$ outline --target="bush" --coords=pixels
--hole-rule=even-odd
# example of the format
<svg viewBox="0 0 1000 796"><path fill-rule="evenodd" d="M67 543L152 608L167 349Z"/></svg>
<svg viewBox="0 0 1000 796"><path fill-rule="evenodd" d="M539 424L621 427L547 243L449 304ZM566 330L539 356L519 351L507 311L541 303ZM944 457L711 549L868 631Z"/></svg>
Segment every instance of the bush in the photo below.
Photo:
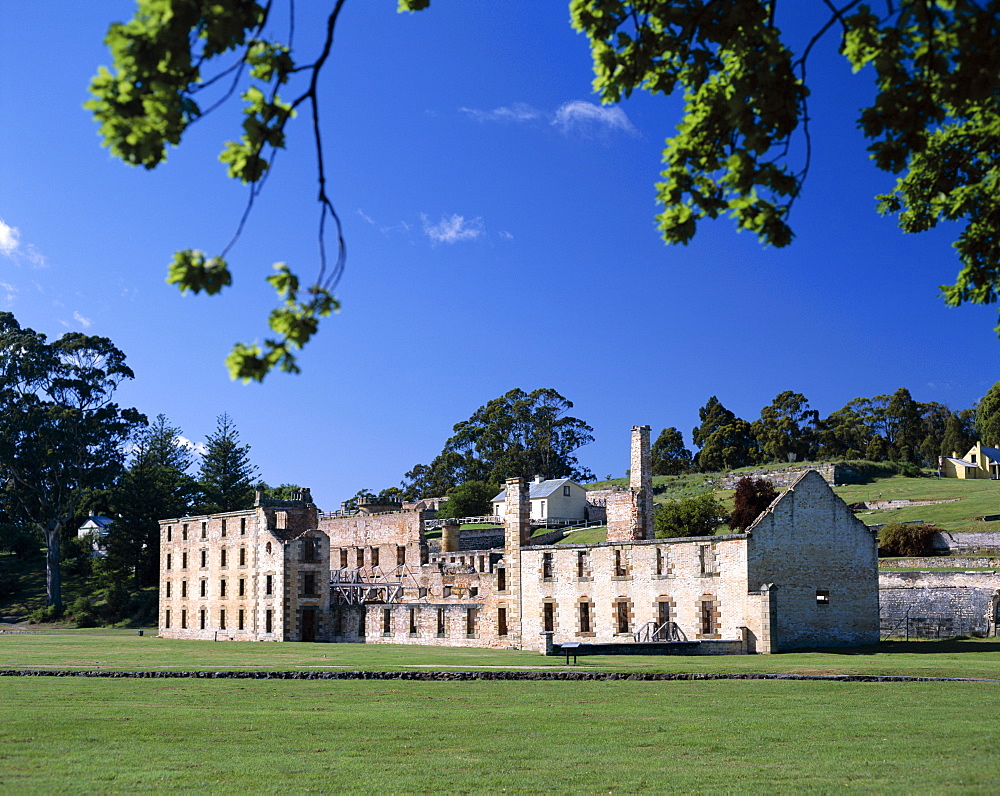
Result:
<svg viewBox="0 0 1000 796"><path fill-rule="evenodd" d="M28 615L28 622L32 624L54 622L63 617L63 606L47 606L33 610Z"/></svg>
<svg viewBox="0 0 1000 796"><path fill-rule="evenodd" d="M918 557L935 555L936 552L932 546L933 536L941 530L934 526L923 524L897 524L884 525L879 533L879 555L885 557Z"/></svg>
<svg viewBox="0 0 1000 796"><path fill-rule="evenodd" d="M750 526L778 495L773 485L769 480L762 478L752 478L744 476L737 483L734 496L734 510L729 519L729 529L741 532Z"/></svg>
<svg viewBox="0 0 1000 796"><path fill-rule="evenodd" d="M83 628L90 627L95 627L99 624L97 612L88 597L81 595L73 602L70 608L70 612L77 627Z"/></svg>
<svg viewBox="0 0 1000 796"><path fill-rule="evenodd" d="M724 507L710 491L699 495L666 503L656 512L654 522L656 538L668 538L713 535L717 527L726 521L727 515Z"/></svg>

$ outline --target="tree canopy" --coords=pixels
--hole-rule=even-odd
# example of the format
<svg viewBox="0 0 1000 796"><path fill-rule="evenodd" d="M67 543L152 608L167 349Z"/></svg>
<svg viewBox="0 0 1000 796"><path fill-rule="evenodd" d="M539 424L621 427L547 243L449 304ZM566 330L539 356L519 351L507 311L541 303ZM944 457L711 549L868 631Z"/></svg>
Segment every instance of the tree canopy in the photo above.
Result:
<svg viewBox="0 0 1000 796"><path fill-rule="evenodd" d="M0 313L0 478L8 514L15 521L30 524L42 533L46 546L47 604L61 609L60 533L90 491L109 487L123 469L123 444L146 419L134 409L120 407L112 400L119 385L134 375L125 362L125 355L106 338L69 333L50 343L43 334L20 326L12 313Z"/></svg>
<svg viewBox="0 0 1000 796"><path fill-rule="evenodd" d="M663 430L651 446L651 469L653 475L676 475L689 471L693 466L693 458L691 452L684 445L683 437L680 431L674 427L668 427Z"/></svg>
<svg viewBox="0 0 1000 796"><path fill-rule="evenodd" d="M217 418L216 432L207 437L198 475L198 482L204 501L196 510L201 513L225 512L251 508L254 499L256 467L249 459L250 445L240 445L239 434L231 417L224 413Z"/></svg>
<svg viewBox="0 0 1000 796"><path fill-rule="evenodd" d="M574 404L554 389L535 389L530 393L514 389L480 407L469 419L456 424L441 453L428 465L417 465L405 476L403 487L409 498L439 496L469 480L500 484L509 477L531 477L539 474L545 478L569 477L578 480L592 480L591 472L579 464L574 452L593 441L592 428L581 420L565 414Z"/></svg>
<svg viewBox="0 0 1000 796"><path fill-rule="evenodd" d="M662 154L665 167L655 192L662 209L656 220L666 243L688 243L701 221L727 214L767 245L787 246L793 239L789 215L808 173L811 154L809 56L822 41L838 48L855 71L871 72L875 85L872 104L859 110L859 125L870 142L869 153L877 167L898 177L894 188L878 197L880 213L895 215L903 232L920 232L949 221L962 227L955 246L962 266L954 283L941 287L946 304L994 303L1000 289L1000 157L1000 13L996 4L961 0L885 0L878 11L855 0L840 4L821 0L815 34L796 51L782 31L778 0L571 0L571 24L588 37L593 57L595 90L606 103L618 103L637 90L664 95L683 93L684 115ZM302 56L275 36L278 13L271 3L237 0L140 0L133 20L112 25L106 38L113 62L92 79L89 107L112 154L129 164L155 168L191 125L239 92L244 102L241 134L225 143L219 158L230 176L250 187L237 238L284 142L288 125L299 110L308 109L317 159L319 257L316 278L305 282L286 263L277 263L268 279L279 299L267 322L274 336L259 344L237 343L226 362L234 378L261 380L273 368L297 372L295 353L317 332L320 321L340 306L332 294L344 269L346 250L327 182L319 109L320 77L330 53L344 0L328 0L311 23L326 30L317 52ZM184 291L217 293L233 282L227 255L234 241L214 255L186 248L175 253L167 279ZM325 239L328 223L335 229L337 257L328 260ZM398 0L400 12L425 9L430 0ZM799 6L785 6L781 13L801 14Z"/></svg>

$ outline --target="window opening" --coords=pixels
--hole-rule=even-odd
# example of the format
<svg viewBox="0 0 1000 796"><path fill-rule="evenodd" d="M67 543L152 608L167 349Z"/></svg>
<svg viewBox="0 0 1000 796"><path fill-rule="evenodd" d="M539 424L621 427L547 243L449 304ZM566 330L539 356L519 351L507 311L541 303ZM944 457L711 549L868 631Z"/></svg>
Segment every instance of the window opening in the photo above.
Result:
<svg viewBox="0 0 1000 796"><path fill-rule="evenodd" d="M616 602L617 633L622 634L626 634L630 632L628 610L628 604L625 600Z"/></svg>
<svg viewBox="0 0 1000 796"><path fill-rule="evenodd" d="M552 580L553 576L553 557L551 552L544 552L542 562L542 572L543 580Z"/></svg>
<svg viewBox="0 0 1000 796"><path fill-rule="evenodd" d="M409 635L417 635L416 609L412 607L409 610Z"/></svg>
<svg viewBox="0 0 1000 796"><path fill-rule="evenodd" d="M265 612L265 632L269 634L273 632L273 610L268 608Z"/></svg>
<svg viewBox="0 0 1000 796"><path fill-rule="evenodd" d="M591 632L591 621L590 606L589 602L581 602L579 605L579 624L581 633L587 633Z"/></svg>
<svg viewBox="0 0 1000 796"><path fill-rule="evenodd" d="M445 609L441 608L437 608L437 636L440 638L445 636Z"/></svg>
<svg viewBox="0 0 1000 796"><path fill-rule="evenodd" d="M468 607L466 615L466 633L468 637L474 637L476 634L476 630L477 608L473 607Z"/></svg>
<svg viewBox="0 0 1000 796"><path fill-rule="evenodd" d="M238 610L238 630L244 630L245 616L245 612L242 608Z"/></svg>
<svg viewBox="0 0 1000 796"><path fill-rule="evenodd" d="M546 632L550 632L554 631L554 611L555 607L553 603L549 602L543 603L543 630Z"/></svg>
<svg viewBox="0 0 1000 796"><path fill-rule="evenodd" d="M497 616L498 634L500 636L508 636L507 611L506 607L499 607Z"/></svg>
<svg viewBox="0 0 1000 796"><path fill-rule="evenodd" d="M383 625L382 629L383 635L391 635L391 609L385 608L387 609L383 609Z"/></svg>
<svg viewBox="0 0 1000 796"><path fill-rule="evenodd" d="M265 576L265 595L271 595L273 588L273 576L269 574Z"/></svg>

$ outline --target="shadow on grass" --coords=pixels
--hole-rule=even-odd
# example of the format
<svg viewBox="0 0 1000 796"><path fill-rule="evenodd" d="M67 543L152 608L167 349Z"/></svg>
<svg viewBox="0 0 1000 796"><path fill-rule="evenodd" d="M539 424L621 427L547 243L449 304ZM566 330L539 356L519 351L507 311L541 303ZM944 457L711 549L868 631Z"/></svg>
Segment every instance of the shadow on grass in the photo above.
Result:
<svg viewBox="0 0 1000 796"><path fill-rule="evenodd" d="M916 654L993 653L1000 653L1000 639L971 639L966 636L947 639L933 640L893 640L883 641L878 644L855 647L820 647L786 652L816 652L835 655Z"/></svg>

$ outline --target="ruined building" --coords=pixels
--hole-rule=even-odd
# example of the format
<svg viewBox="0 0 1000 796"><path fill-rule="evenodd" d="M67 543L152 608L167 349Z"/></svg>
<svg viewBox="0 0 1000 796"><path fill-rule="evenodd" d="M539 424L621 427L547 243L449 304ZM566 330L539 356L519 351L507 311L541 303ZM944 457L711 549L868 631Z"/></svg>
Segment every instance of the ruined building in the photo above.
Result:
<svg viewBox="0 0 1000 796"><path fill-rule="evenodd" d="M422 510L348 516L319 514L306 489L292 501L266 501L259 492L254 509L161 521L160 635L166 638L428 644L545 650L546 642L608 643L688 640L691 651L703 653L768 652L799 647L867 644L878 641L879 615L876 540L816 472L804 472L744 533L693 538L654 539L648 426L633 427L630 486L607 496L608 542L591 544L553 544L561 531L532 536L528 484L521 478L506 481L503 524L491 536L480 531L464 535L456 524L444 524L440 539L428 539Z"/></svg>

